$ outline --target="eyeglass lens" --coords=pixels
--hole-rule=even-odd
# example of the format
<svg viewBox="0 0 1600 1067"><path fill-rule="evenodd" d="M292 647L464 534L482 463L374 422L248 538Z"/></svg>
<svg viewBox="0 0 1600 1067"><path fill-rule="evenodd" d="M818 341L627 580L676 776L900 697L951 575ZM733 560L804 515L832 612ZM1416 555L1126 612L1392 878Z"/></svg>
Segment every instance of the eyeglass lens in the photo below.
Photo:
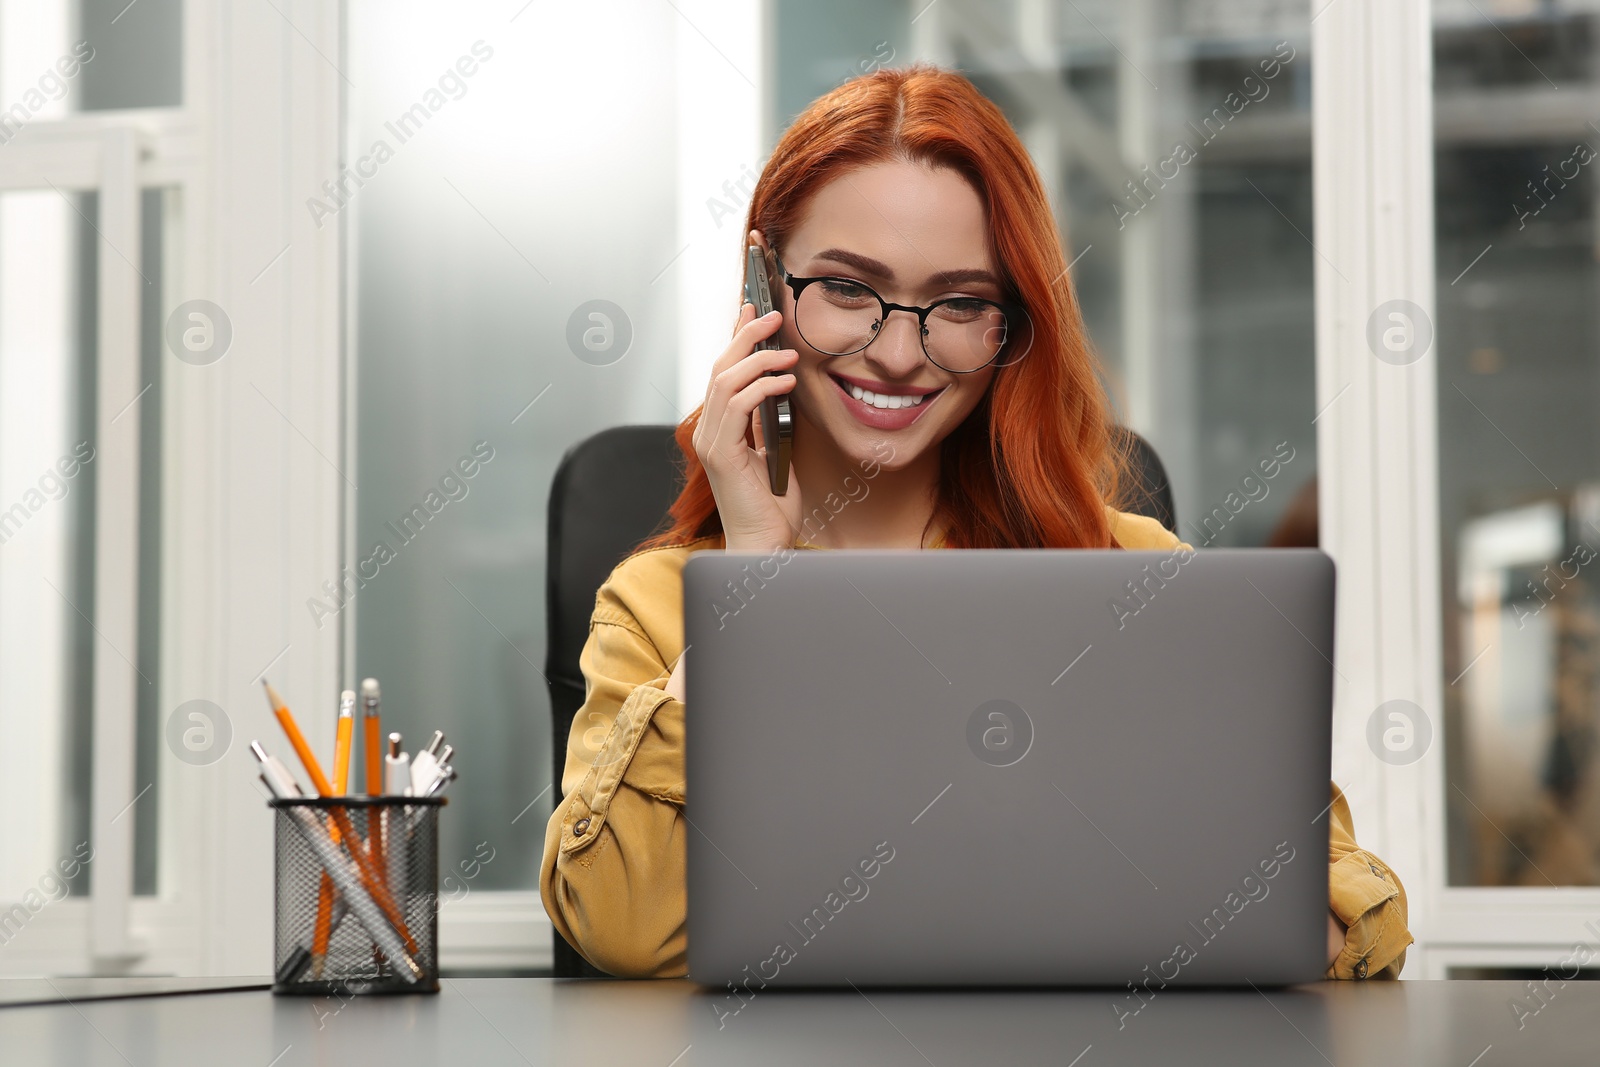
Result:
<svg viewBox="0 0 1600 1067"><path fill-rule="evenodd" d="M809 284L802 292L795 311L796 328L809 346L828 355L845 355L864 349L882 328L882 307L871 288L841 279L825 279ZM1004 346L1008 335L1007 315L999 306L976 298L954 300L939 305L927 315L921 341L930 360L942 368L958 373L980 369L995 359Z"/></svg>

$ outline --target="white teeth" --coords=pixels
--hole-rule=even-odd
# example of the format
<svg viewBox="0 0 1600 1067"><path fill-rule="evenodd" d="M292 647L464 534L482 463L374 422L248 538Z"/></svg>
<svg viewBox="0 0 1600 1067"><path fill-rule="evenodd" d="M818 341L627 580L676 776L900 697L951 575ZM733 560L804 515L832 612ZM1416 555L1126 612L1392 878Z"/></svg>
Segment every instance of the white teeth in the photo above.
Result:
<svg viewBox="0 0 1600 1067"><path fill-rule="evenodd" d="M865 390L851 383L845 383L851 395L856 399L882 409L896 409L918 405L925 399L925 395L904 395L876 394L869 390Z"/></svg>

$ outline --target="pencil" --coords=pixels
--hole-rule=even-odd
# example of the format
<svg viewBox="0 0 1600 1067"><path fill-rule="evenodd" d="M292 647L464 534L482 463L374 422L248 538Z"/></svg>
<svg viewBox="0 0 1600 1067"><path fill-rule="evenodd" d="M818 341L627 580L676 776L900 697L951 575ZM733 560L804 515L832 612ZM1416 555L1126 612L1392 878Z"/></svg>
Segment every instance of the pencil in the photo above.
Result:
<svg viewBox="0 0 1600 1067"><path fill-rule="evenodd" d="M356 863L366 888L404 940L408 951L414 953L418 951L415 941L409 933L403 918L381 876L374 868L372 859L356 834L344 807L329 808L330 815L344 839L343 843ZM308 775L317 794L323 797L335 796L333 788L289 710L273 687L263 678L263 686L272 709Z"/></svg>
<svg viewBox="0 0 1600 1067"><path fill-rule="evenodd" d="M380 709L381 693L377 679L369 677L363 680L361 686L361 701L363 710L365 774L366 793L371 797L385 794L385 781ZM368 823L369 847L375 869L381 872L387 871L384 855L383 819L372 817Z"/></svg>
<svg viewBox="0 0 1600 1067"><path fill-rule="evenodd" d="M333 789L338 796L348 793L349 764L353 727L353 717L356 698L354 691L346 689L341 695L337 727L333 769ZM334 901L334 887L330 875L324 870L320 879L318 907L313 934L311 975L313 979L320 979L331 938L332 926L331 917ZM339 830L335 826L329 835L336 845L340 840Z"/></svg>

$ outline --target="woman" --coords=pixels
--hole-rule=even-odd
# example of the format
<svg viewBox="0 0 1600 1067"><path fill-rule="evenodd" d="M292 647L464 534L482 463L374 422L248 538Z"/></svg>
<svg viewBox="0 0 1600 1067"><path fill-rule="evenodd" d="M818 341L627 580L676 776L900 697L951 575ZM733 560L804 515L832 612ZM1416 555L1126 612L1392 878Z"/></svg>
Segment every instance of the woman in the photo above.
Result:
<svg viewBox="0 0 1600 1067"><path fill-rule="evenodd" d="M688 482L670 512L673 525L622 562L599 591L581 664L589 692L572 726L560 802L548 823L540 891L555 928L595 966L622 977L685 975L684 667L680 571L695 551L860 548L1112 547L1169 550L1183 544L1156 521L1117 509L1127 463L1082 323L1047 197L1025 150L1000 111L959 74L919 64L853 79L815 102L790 126L767 163L749 208L748 239L766 252L776 311L761 320L744 304L730 344L715 362L704 403L677 428ZM1334 786L1330 810L1329 978L1398 977L1408 943L1405 892L1392 871L1355 845L1348 805ZM792 401L795 435L787 492L773 496L759 442L759 402L786 392ZM872 491L842 507L823 504L855 471L873 469ZM756 343L776 334L781 349L753 352Z"/></svg>

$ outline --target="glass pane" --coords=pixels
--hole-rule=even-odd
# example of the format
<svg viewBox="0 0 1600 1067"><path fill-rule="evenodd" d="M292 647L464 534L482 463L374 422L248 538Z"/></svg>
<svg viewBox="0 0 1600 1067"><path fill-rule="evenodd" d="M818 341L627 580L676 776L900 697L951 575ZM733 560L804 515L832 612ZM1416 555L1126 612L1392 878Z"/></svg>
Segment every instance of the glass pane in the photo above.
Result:
<svg viewBox="0 0 1600 1067"><path fill-rule="evenodd" d="M1595 302L1597 241L1593 161L1600 139L1585 112L1568 101L1592 93L1595 62L1594 5L1565 0L1539 5L1440 3L1435 8L1437 333L1446 780L1451 885L1593 885L1600 881L1600 802L1595 755L1600 608L1594 575L1600 540L1600 436L1593 414L1600 369Z"/></svg>
<svg viewBox="0 0 1600 1067"><path fill-rule="evenodd" d="M160 705L162 609L162 513L164 456L161 431L164 404L163 287L171 203L177 199L177 189L145 189L140 197L141 273L148 283L141 287L140 330L140 389L136 404L121 417L138 417L140 450L138 593L138 649L133 654L141 677L136 713L135 793L134 893L154 896L159 890L161 783L161 752L169 710Z"/></svg>
<svg viewBox="0 0 1600 1067"><path fill-rule="evenodd" d="M87 888L87 869L71 862L77 845L88 840L87 690L92 632L80 612L92 609L92 590L78 561L92 544L90 523L94 480L92 410L83 404L84 358L93 345L80 329L82 309L94 306L94 272L83 270L82 201L47 190L0 194L0 738L0 802L28 816L6 819L5 846L0 852L0 900L21 901L30 891L48 899ZM63 879L62 861L70 862L77 876Z"/></svg>
<svg viewBox="0 0 1600 1067"><path fill-rule="evenodd" d="M83 842L92 842L89 808L93 753L92 701L95 656L125 654L151 684L137 686L134 829L134 893L149 895L158 892L161 715L157 682L160 668L161 403L160 310L162 295L164 191L148 190L142 195L140 272L151 283L141 287L141 392L124 417L138 418L140 442L139 621L137 648L110 650L94 629L97 382L97 274L102 253L116 257L100 233L98 195L31 192L0 195L0 428L0 610L0 735L15 730L28 738L15 751L28 770L13 769L0 757L0 775L57 798L43 803L33 834L56 842L57 861L68 859ZM93 865L70 864L73 873L63 881L74 895L89 891ZM38 856L18 854L8 833L5 862L35 863ZM48 469L26 474L52 448L59 452ZM27 589L34 583L51 594L43 605ZM18 728L6 714L29 720ZM51 600L62 610L55 620Z"/></svg>
<svg viewBox="0 0 1600 1067"><path fill-rule="evenodd" d="M81 95L76 106L85 111L149 107L175 107L183 104L182 0L88 0L79 0L78 32L74 39L92 49L93 59L83 65Z"/></svg>
<svg viewBox="0 0 1600 1067"><path fill-rule="evenodd" d="M676 373L673 275L653 284L676 255L676 191L670 178L676 120L671 93L640 93L640 86L672 85L672 7L638 4L630 16L650 21L624 38L641 46L596 64L592 48L550 48L549 41L609 40L605 8L533 8L508 28L504 5L357 0L349 5L352 178L342 194L329 183L320 202L331 215L349 210L355 264L357 481L353 564L389 552L351 602L357 615L353 678L375 675L383 687L384 727L401 731L412 751L439 728L447 733L460 774L442 832L441 871L459 871L483 841L496 851L468 884L471 889L533 888L552 800L549 698L544 678L546 504L555 467L567 447L610 425L672 421ZM569 321L585 302L602 299L626 309L633 339L623 358L601 366L580 358L567 342Z"/></svg>
<svg viewBox="0 0 1600 1067"><path fill-rule="evenodd" d="M0 143L4 143L32 121L59 118L70 112L177 106L182 104L182 0L4 0L0 0L0 105Z"/></svg>

